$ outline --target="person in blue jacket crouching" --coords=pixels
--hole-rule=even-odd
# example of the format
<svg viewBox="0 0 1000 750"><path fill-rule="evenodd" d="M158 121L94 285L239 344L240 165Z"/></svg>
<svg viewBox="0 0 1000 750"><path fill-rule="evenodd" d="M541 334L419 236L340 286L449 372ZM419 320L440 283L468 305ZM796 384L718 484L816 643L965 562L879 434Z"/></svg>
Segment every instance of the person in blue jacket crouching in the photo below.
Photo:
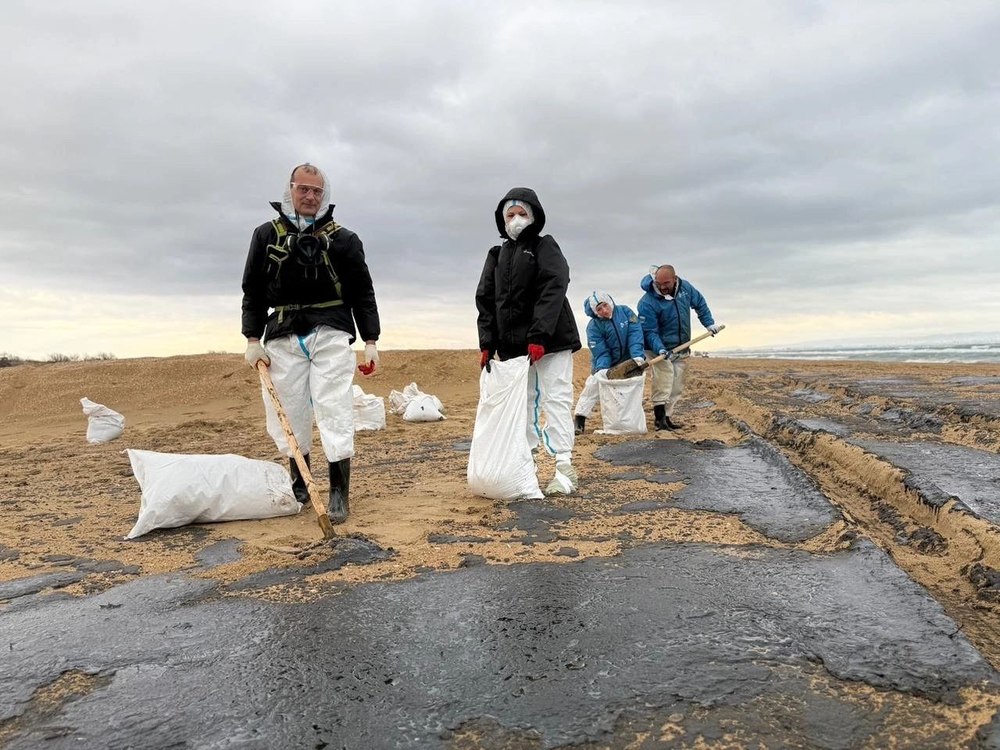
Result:
<svg viewBox="0 0 1000 750"><path fill-rule="evenodd" d="M644 363L644 342L643 333L637 316L628 306L616 304L610 295L602 291L593 291L584 302L584 310L591 319L586 330L591 357L592 373L588 377L575 409L575 434L584 433L586 420L591 414L599 399L599 384L596 376L614 366L631 358L638 364Z"/></svg>

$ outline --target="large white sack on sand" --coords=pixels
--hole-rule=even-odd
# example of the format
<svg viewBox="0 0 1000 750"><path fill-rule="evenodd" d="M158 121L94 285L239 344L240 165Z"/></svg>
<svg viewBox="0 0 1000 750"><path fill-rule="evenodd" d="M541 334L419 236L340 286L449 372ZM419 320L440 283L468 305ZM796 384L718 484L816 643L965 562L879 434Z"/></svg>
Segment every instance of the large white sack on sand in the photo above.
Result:
<svg viewBox="0 0 1000 750"><path fill-rule="evenodd" d="M536 469L527 441L527 384L529 364L526 356L503 361L492 361L489 373L484 367L480 377L480 396L470 451L467 473L468 485L471 493L493 499L538 499L544 497L538 485Z"/></svg>
<svg viewBox="0 0 1000 750"><path fill-rule="evenodd" d="M445 419L443 403L435 396L423 393L414 382L404 387L403 391L392 390L389 395L390 412L401 415L405 421L421 422L426 421L439 421Z"/></svg>
<svg viewBox="0 0 1000 750"><path fill-rule="evenodd" d="M440 401L433 396L426 394L421 394L410 401L407 405L403 414L404 421L419 422L441 421L445 418L440 409Z"/></svg>
<svg viewBox="0 0 1000 750"><path fill-rule="evenodd" d="M84 413L88 418L88 426L86 438L89 443L106 443L119 437L123 434L125 419L123 415L101 404L92 401L83 396L80 400Z"/></svg>
<svg viewBox="0 0 1000 750"><path fill-rule="evenodd" d="M645 375L623 379L608 379L605 373L595 374L598 384L601 413L603 424L602 429L596 430L594 434L635 434L647 432L646 418L643 409L643 393L645 382Z"/></svg>
<svg viewBox="0 0 1000 750"><path fill-rule="evenodd" d="M354 426L355 431L377 430L384 429L386 424L385 398L370 394L366 394L360 386L356 384L352 386Z"/></svg>
<svg viewBox="0 0 1000 750"><path fill-rule="evenodd" d="M188 524L276 517L298 513L301 506L295 499L289 475L283 467L273 462L251 459L233 454L219 455L174 454L132 449L126 449L133 471L142 491L141 506L136 524L125 538L133 539L157 528L173 528Z"/></svg>

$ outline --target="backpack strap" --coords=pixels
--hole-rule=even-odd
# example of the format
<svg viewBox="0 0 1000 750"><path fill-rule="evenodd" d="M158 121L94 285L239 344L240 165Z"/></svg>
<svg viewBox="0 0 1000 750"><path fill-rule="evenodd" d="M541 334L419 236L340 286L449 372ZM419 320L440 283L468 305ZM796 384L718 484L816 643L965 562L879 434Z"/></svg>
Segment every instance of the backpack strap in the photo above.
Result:
<svg viewBox="0 0 1000 750"><path fill-rule="evenodd" d="M324 266L334 284L337 299L315 303L305 304L291 304L278 306L274 308L278 315L278 323L282 322L285 314L301 310L330 308L344 305L342 286L328 253L327 247L323 247L321 254ZM286 240L288 232L282 221L278 218L271 221L276 233L276 241L267 247L267 256L275 265L274 277L277 278L282 265L288 258L290 254L289 244ZM315 234L323 237L327 246L332 238L342 227L332 220Z"/></svg>
<svg viewBox="0 0 1000 750"><path fill-rule="evenodd" d="M279 217L271 221L271 223L276 235L276 239L274 243L268 245L266 249L268 259L273 262L274 266L273 278L277 278L280 272L281 267L290 254L285 238L288 233L287 229Z"/></svg>
<svg viewBox="0 0 1000 750"><path fill-rule="evenodd" d="M326 246L321 251L324 264L334 284L337 296L341 301L343 296L341 283L330 259L329 254L327 249L333 237L342 227L332 220L317 233L327 238Z"/></svg>
<svg viewBox="0 0 1000 750"><path fill-rule="evenodd" d="M301 310L312 309L320 309L340 306L344 304L343 299L337 299L318 303L306 304L299 305L294 304L278 306L274 308L278 315L278 323L283 322L284 314Z"/></svg>

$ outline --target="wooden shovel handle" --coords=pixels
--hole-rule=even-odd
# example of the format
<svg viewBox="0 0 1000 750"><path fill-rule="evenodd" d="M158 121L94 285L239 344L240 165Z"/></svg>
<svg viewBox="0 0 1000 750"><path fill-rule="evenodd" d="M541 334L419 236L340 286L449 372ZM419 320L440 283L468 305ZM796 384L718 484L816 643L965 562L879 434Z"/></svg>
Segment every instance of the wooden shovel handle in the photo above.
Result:
<svg viewBox="0 0 1000 750"><path fill-rule="evenodd" d="M711 332L706 332L697 337L679 345L671 350L668 354L659 355L647 361L647 365L651 365L667 358L672 354L676 354L685 350L694 344L709 337L716 335ZM721 331L725 328L725 324L720 324L717 330Z"/></svg>
<svg viewBox="0 0 1000 750"><path fill-rule="evenodd" d="M262 383L269 395L300 473L306 484L312 506L317 514L320 527L326 539L335 538L335 533L327 512L322 502L320 493L315 484L309 468L302 454L278 395L268 371L268 367L262 360L258 360L256 366Z"/></svg>
<svg viewBox="0 0 1000 750"><path fill-rule="evenodd" d="M699 336L674 348L667 354L657 356L645 361L641 364L636 364L628 360L609 369L607 376L610 380L635 377L643 373L650 366L665 359L672 354L676 354L688 348L692 345L714 334L709 331ZM720 323L718 330L722 330L726 327Z"/></svg>

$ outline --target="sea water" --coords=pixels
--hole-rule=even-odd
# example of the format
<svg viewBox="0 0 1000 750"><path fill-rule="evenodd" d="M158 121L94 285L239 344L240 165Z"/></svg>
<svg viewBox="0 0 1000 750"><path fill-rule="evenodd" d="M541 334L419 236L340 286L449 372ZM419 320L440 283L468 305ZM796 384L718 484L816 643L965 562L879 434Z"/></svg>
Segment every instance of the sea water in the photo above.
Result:
<svg viewBox="0 0 1000 750"><path fill-rule="evenodd" d="M729 350L714 352L710 356L718 357L823 360L860 360L913 363L1000 363L1000 342L990 342L951 344L926 344L878 345L847 347L824 346L811 348L801 347L783 347Z"/></svg>

